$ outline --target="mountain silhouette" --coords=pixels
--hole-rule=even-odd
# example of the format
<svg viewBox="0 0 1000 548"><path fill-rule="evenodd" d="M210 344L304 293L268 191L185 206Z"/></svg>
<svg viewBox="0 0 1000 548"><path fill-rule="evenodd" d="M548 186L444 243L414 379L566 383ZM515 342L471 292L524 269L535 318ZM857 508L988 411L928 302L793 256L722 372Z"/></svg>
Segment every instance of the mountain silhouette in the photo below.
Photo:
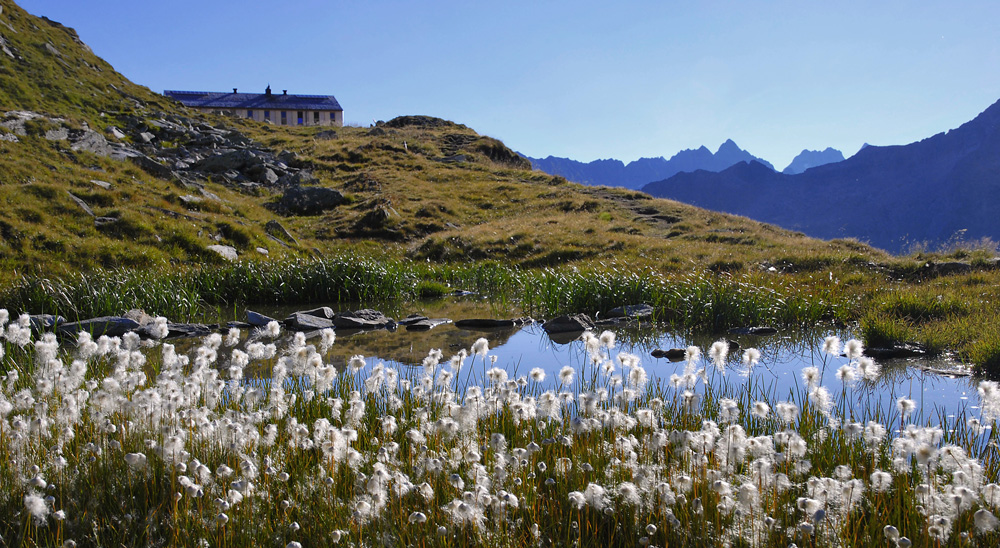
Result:
<svg viewBox="0 0 1000 548"><path fill-rule="evenodd" d="M801 173L813 167L842 161L845 159L841 151L829 147L822 151L804 150L796 156L793 161L781 172L787 174L796 174Z"/></svg>
<svg viewBox="0 0 1000 548"><path fill-rule="evenodd" d="M550 156L542 159L528 157L534 168L553 175L559 175L571 181L589 185L616 186L637 189L650 182L665 179L682 172L692 172L697 170L720 171L740 162L756 161L773 168L771 164L741 149L731 140L726 140L714 154L707 148L703 146L697 149L687 149L679 152L668 160L662 157L652 158L641 158L627 164L619 160L612 159L598 160L586 163L564 158Z"/></svg>
<svg viewBox="0 0 1000 548"><path fill-rule="evenodd" d="M996 209L1000 202L1000 104L999 100L974 119L957 128L908 145L892 146L866 146L849 159L816 167L795 175L778 173L756 163L740 163L718 173L703 171L684 173L644 186L643 190L651 195L670 198L709 209L741 215L821 238L853 237L892 252L905 252L914 244L940 245L960 233L967 240L1000 239L1000 218Z"/></svg>

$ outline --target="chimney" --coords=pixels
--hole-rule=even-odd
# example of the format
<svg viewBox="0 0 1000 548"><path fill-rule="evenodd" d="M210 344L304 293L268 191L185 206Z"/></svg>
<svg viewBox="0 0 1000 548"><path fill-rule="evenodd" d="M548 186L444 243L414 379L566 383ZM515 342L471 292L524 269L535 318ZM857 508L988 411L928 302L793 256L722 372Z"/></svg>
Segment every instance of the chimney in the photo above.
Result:
<svg viewBox="0 0 1000 548"><path fill-rule="evenodd" d="M268 85L265 91L266 96L269 98L270 98L272 94L270 86Z"/></svg>
<svg viewBox="0 0 1000 548"><path fill-rule="evenodd" d="M237 88L234 87L233 90L233 94L236 94L237 92Z"/></svg>
<svg viewBox="0 0 1000 548"><path fill-rule="evenodd" d="M287 95L287 90L283 90L283 95Z"/></svg>

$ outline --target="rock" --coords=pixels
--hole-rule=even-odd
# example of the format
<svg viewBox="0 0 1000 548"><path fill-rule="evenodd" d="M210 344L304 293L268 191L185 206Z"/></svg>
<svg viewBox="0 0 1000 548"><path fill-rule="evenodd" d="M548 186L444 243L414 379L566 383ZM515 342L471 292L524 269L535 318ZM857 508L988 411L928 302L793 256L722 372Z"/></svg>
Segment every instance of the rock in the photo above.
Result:
<svg viewBox="0 0 1000 548"><path fill-rule="evenodd" d="M661 358L665 358L672 362L677 362L685 359L686 351L683 349L674 348L666 350L656 349L651 352L651 356L658 359Z"/></svg>
<svg viewBox="0 0 1000 548"><path fill-rule="evenodd" d="M96 217L94 221L95 228L99 228L113 225L119 222L120 220L119 218L115 217L101 216L103 217Z"/></svg>
<svg viewBox="0 0 1000 548"><path fill-rule="evenodd" d="M132 155L127 157L145 172L155 177L163 179L173 179L173 173L169 167L143 154Z"/></svg>
<svg viewBox="0 0 1000 548"><path fill-rule="evenodd" d="M74 202L88 215L92 217L96 217L96 216L92 209L88 205L85 201L71 193L72 192L67 191L67 193Z"/></svg>
<svg viewBox="0 0 1000 548"><path fill-rule="evenodd" d="M337 190L323 187L311 187L293 186L285 190L280 200L273 205L274 209L287 215L316 215L342 204L345 200L343 194Z"/></svg>
<svg viewBox="0 0 1000 548"><path fill-rule="evenodd" d="M246 311L247 317L247 323L252 326L257 327L264 327L272 321L276 321L275 319L265 315L249 310Z"/></svg>
<svg viewBox="0 0 1000 548"><path fill-rule="evenodd" d="M104 181L100 180L92 179L90 182L99 187L106 190L111 190L112 186L109 182Z"/></svg>
<svg viewBox="0 0 1000 548"><path fill-rule="evenodd" d="M286 318L284 323L289 330L302 331L312 331L334 327L334 323L329 319L318 316L300 312L294 312Z"/></svg>
<svg viewBox="0 0 1000 548"><path fill-rule="evenodd" d="M383 228L389 220L390 216L389 212L384 206L380 205L365 213L355 224L355 228L359 230L377 230Z"/></svg>
<svg viewBox="0 0 1000 548"><path fill-rule="evenodd" d="M139 323L131 319L118 316L105 316L77 322L64 323L58 326L58 332L67 335L74 335L81 331L89 331L95 338L101 335L114 336L121 336L140 327Z"/></svg>
<svg viewBox="0 0 1000 548"><path fill-rule="evenodd" d="M114 126L111 126L106 129L114 138L120 140L125 138L127 135L118 128Z"/></svg>
<svg viewBox="0 0 1000 548"><path fill-rule="evenodd" d="M337 132L333 130L323 130L316 134L314 138L322 140L327 140L336 139L338 136Z"/></svg>
<svg viewBox="0 0 1000 548"><path fill-rule="evenodd" d="M561 333L582 332L588 329L592 329L595 325L591 318L585 314L576 314L572 315L566 315L558 316L546 321L542 325L543 329L548 333Z"/></svg>
<svg viewBox="0 0 1000 548"><path fill-rule="evenodd" d="M728 334L743 335L756 335L758 336L773 335L778 332L776 328L764 326L758 326L754 327L744 327L732 328L727 331Z"/></svg>
<svg viewBox="0 0 1000 548"><path fill-rule="evenodd" d="M297 246L298 243L288 230L276 220L269 220L264 226L265 232L270 235L278 239L292 244Z"/></svg>
<svg viewBox="0 0 1000 548"><path fill-rule="evenodd" d="M139 139L144 143L149 143L153 141L156 137L152 133L146 132L142 132L138 134Z"/></svg>
<svg viewBox="0 0 1000 548"><path fill-rule="evenodd" d="M444 324L452 323L451 319L440 318L436 319L432 319L419 315L413 314L399 321L398 323L406 327L408 331L425 331Z"/></svg>
<svg viewBox="0 0 1000 548"><path fill-rule="evenodd" d="M651 317L654 311L653 306L646 304L636 304L634 305L628 305L611 309L605 316L609 318L619 318L623 317L628 318L642 318Z"/></svg>
<svg viewBox="0 0 1000 548"><path fill-rule="evenodd" d="M265 248L261 247L256 247L255 250L259 253L263 255L267 256L269 255L269 251Z"/></svg>
<svg viewBox="0 0 1000 548"><path fill-rule="evenodd" d="M456 297L473 296L479 294L473 291L463 290L456 290L448 294Z"/></svg>
<svg viewBox="0 0 1000 548"><path fill-rule="evenodd" d="M56 141L67 140L69 137L69 132L66 127L62 127L55 129L47 130L44 135L44 138L51 141Z"/></svg>
<svg viewBox="0 0 1000 548"><path fill-rule="evenodd" d="M283 187L308 186L313 185L318 182L318 179L313 176L311 172L307 171L300 171L295 173L291 173L281 176L278 181L274 183L274 186Z"/></svg>
<svg viewBox="0 0 1000 548"><path fill-rule="evenodd" d="M30 315L29 320L32 331L36 333L47 331L56 326L66 323L66 318L59 316L48 314L39 314L37 315Z"/></svg>
<svg viewBox="0 0 1000 548"><path fill-rule="evenodd" d="M210 335L213 331L210 326L203 324L176 323L168 322L167 324L168 334L163 338L200 337ZM135 330L142 338L149 339L155 339L151 332L154 326L152 322L141 326Z"/></svg>
<svg viewBox="0 0 1000 548"><path fill-rule="evenodd" d="M335 312L329 307L324 306L304 311L299 311L300 314L304 314L326 319L331 319L335 317Z"/></svg>
<svg viewBox="0 0 1000 548"><path fill-rule="evenodd" d="M215 244L217 245L213 245L207 246L207 249L215 252L225 259L231 261L235 261L238 259L238 255L237 251L234 247L230 246Z"/></svg>
<svg viewBox="0 0 1000 548"><path fill-rule="evenodd" d="M929 353L925 345L914 342L907 342L905 343L895 343L891 346L887 347L864 348L864 354L869 357L880 360L889 359L924 356Z"/></svg>
<svg viewBox="0 0 1000 548"><path fill-rule="evenodd" d="M141 309L131 309L124 314L123 317L136 321L140 326L144 326L153 322L156 319Z"/></svg>
<svg viewBox="0 0 1000 548"><path fill-rule="evenodd" d="M352 329L373 329L386 327L390 325L395 326L395 322L378 311L369 309L364 309L352 312L345 312L336 314L333 319L333 323L337 328Z"/></svg>
<svg viewBox="0 0 1000 548"><path fill-rule="evenodd" d="M87 152L95 154L99 156L110 156L113 150L111 146L101 134L93 131L87 130L75 136L71 136L71 150Z"/></svg>
<svg viewBox="0 0 1000 548"><path fill-rule="evenodd" d="M456 321L454 326L465 329L488 329L505 328L519 326L530 322L531 318L520 318L516 319L467 319Z"/></svg>

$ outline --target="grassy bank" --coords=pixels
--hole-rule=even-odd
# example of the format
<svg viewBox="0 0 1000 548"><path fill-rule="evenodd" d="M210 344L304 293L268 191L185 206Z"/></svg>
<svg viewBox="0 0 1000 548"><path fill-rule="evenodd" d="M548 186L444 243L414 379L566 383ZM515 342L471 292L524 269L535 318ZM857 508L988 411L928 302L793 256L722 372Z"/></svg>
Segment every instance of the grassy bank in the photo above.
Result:
<svg viewBox="0 0 1000 548"><path fill-rule="evenodd" d="M748 353L749 379L719 380L716 365L726 360L721 345L701 354L690 348L684 375L652 380L634 356L616 353L610 333L591 340L586 369L566 368L554 379L533 370L516 379L491 366L485 338L453 359L432 350L422 368L400 371L355 359L340 371L323 362L335 334L328 332L314 347L298 336L278 349L268 333L251 342L235 334L208 339L189 356L178 356L170 344L148 348L135 338L92 341L86 335L61 349L54 337L28 343L21 324L13 319L0 343L8 373L0 385L0 476L0 538L10 545L345 546L674 546L887 546L948 547L995 544L1000 487L991 481L997 477L996 429L983 433L1000 409L996 384L981 384L982 404L977 413L938 418L902 399L894 410L856 404L866 375L875 374L849 344L847 358L840 358L840 343L828 341L830 367L846 367L843 386L817 387L806 369L801 391L777 395L753 371L755 355ZM243 382L251 371L264 372L264 382Z"/></svg>
<svg viewBox="0 0 1000 548"><path fill-rule="evenodd" d="M855 325L868 346L885 346L905 342L920 342L932 352L949 350L991 374L1000 367L1000 329L990 319L1000 314L1000 273L991 269L931 279L901 279L842 263L827 271L772 272L760 269L731 272L672 273L645 267L604 264L588 267L528 269L495 262L440 264L388 259L371 255L346 253L322 259L235 263L170 272L124 269L60 278L26 278L0 293L0 305L17 312L60 314L72 320L121 313L134 307L179 321L203 318L207 311L265 304L365 303L373 306L441 296L457 289L475 291L491 302L496 316L531 315L540 318L582 312L598 317L619 306L646 302L654 307L655 319L669 325L713 333L744 325L799 326L829 321Z"/></svg>

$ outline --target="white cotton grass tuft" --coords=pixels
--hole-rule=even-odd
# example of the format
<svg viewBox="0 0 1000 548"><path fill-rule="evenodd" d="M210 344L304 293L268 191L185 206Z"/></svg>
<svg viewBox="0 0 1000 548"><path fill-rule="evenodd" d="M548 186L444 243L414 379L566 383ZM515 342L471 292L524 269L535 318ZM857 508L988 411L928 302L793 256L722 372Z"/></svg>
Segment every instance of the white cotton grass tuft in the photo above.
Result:
<svg viewBox="0 0 1000 548"><path fill-rule="evenodd" d="M849 339L844 346L844 352L847 358L852 361L860 359L862 357L864 349L861 341L854 339Z"/></svg>
<svg viewBox="0 0 1000 548"><path fill-rule="evenodd" d="M575 374L575 370L570 366L565 366L560 369L559 375L560 385L564 386L568 386L572 384L574 379Z"/></svg>
<svg viewBox="0 0 1000 548"><path fill-rule="evenodd" d="M272 339L276 338L280 335L281 331L281 326L276 320L272 320L267 323L263 331L263 335L268 338Z"/></svg>
<svg viewBox="0 0 1000 548"><path fill-rule="evenodd" d="M719 371L724 371L724 369L729 350L729 343L725 340L718 340L711 345L709 352L709 356L712 362Z"/></svg>
<svg viewBox="0 0 1000 548"><path fill-rule="evenodd" d="M748 348L743 352L742 359L743 364L748 368L752 368L758 364L760 360L761 354L759 350L755 348Z"/></svg>
<svg viewBox="0 0 1000 548"><path fill-rule="evenodd" d="M822 352L827 355L834 356L840 356L841 352L841 341L839 337L834 335L832 335L825 338Z"/></svg>
<svg viewBox="0 0 1000 548"><path fill-rule="evenodd" d="M478 338L473 344L469 352L474 355L479 355L485 359L489 351L489 341L485 338Z"/></svg>
<svg viewBox="0 0 1000 548"><path fill-rule="evenodd" d="M540 368L536 367L530 370L529 377L533 382L542 383L546 377L545 371Z"/></svg>
<svg viewBox="0 0 1000 548"><path fill-rule="evenodd" d="M50 509L44 498L36 492L29 492L24 498L24 503L25 509L34 520L38 523L44 523L49 515Z"/></svg>

